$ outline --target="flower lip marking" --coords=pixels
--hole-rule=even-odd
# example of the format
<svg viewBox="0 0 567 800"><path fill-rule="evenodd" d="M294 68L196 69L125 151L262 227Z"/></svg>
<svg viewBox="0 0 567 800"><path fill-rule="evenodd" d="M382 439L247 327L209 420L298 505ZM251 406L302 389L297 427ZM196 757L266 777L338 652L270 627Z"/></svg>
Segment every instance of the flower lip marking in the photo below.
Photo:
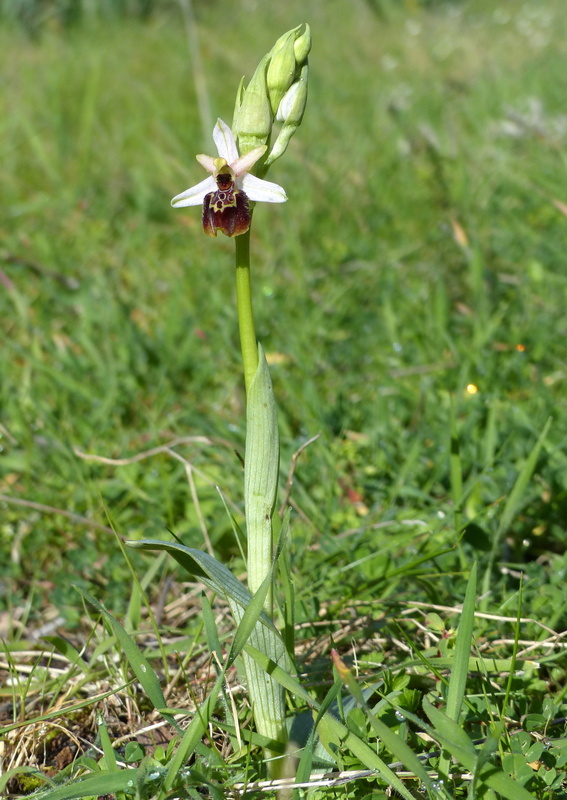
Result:
<svg viewBox="0 0 567 800"><path fill-rule="evenodd" d="M244 233L250 228L251 216L248 199L245 192L235 188L235 180L231 172L220 172L216 177L217 191L209 193L205 196L203 204L202 223L205 234L216 237L218 229L230 238Z"/></svg>
<svg viewBox="0 0 567 800"><path fill-rule="evenodd" d="M251 220L249 201L278 203L287 201L286 193L281 186L258 178L248 172L263 155L267 149L265 145L239 157L232 130L219 118L212 133L220 157L216 158L202 154L197 156L197 160L211 175L205 180L173 198L171 203L175 208L203 204L203 228L206 235L217 236L217 228L230 237L244 233L249 229Z"/></svg>

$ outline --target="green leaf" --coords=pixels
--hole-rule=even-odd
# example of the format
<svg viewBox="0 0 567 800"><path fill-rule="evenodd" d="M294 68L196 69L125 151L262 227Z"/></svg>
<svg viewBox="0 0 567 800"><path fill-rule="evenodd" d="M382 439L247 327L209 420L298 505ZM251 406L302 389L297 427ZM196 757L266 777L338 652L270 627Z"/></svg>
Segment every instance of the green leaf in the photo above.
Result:
<svg viewBox="0 0 567 800"><path fill-rule="evenodd" d="M435 734L444 741L453 741L454 747L460 751L469 762L471 758L476 758L476 752L474 744L462 728L444 713L435 707L425 698L423 704L425 712L433 724ZM470 769L467 762L462 762ZM449 748L451 753L454 752Z"/></svg>
<svg viewBox="0 0 567 800"><path fill-rule="evenodd" d="M279 573L282 581L284 595L283 614L284 618L283 629L283 636L287 650L293 660L295 649L295 593L291 562L289 533L291 508L289 507L285 510L281 525L280 534L285 535L285 545L282 552L282 556L279 560L280 569ZM279 518L276 512L274 515L274 526L279 522Z"/></svg>
<svg viewBox="0 0 567 800"><path fill-rule="evenodd" d="M218 594L226 598L237 624L239 624L244 612L252 600L252 595L244 585L231 573L229 569L208 554L175 542L166 542L154 540L141 540L127 543L132 547L148 550L167 550L189 574L197 578ZM291 669L291 663L284 646L281 636L266 613L261 610L252 628L258 643L262 643L264 652L277 663ZM247 616L247 624L255 618L255 609Z"/></svg>
<svg viewBox="0 0 567 800"><path fill-rule="evenodd" d="M242 651L246 643L252 635L262 613L264 613L264 603L272 582L272 571L270 570L258 590L251 598L240 619L236 633L234 637L229 657L229 666ZM279 649L274 652L265 653L271 657L279 656ZM260 625L258 628L258 634L263 636L263 629Z"/></svg>
<svg viewBox="0 0 567 800"><path fill-rule="evenodd" d="M376 771L392 787L403 797L407 800L415 800L415 796L411 794L402 782L393 771L370 747L331 714L327 713L320 719L319 726L320 735L325 737L328 747L338 752L341 748L346 748L368 768Z"/></svg>
<svg viewBox="0 0 567 800"><path fill-rule="evenodd" d="M130 741L125 745L124 750L124 759L127 763L131 763L140 761L144 758L145 754L145 747L137 741Z"/></svg>
<svg viewBox="0 0 567 800"><path fill-rule="evenodd" d="M179 542L169 542L157 540L133 540L126 543L132 548L152 551L157 550L168 551L192 578L201 581L214 591L229 600L238 603L244 610L250 601L252 595L248 590L232 573L229 569L207 553L184 545ZM274 625L266 614L260 616L263 623L275 630Z"/></svg>
<svg viewBox="0 0 567 800"><path fill-rule="evenodd" d="M326 738L325 729L319 729L319 723L326 713L331 713L330 709L340 695L342 688L342 683L337 679L331 687L314 715L313 736L318 735L318 741L314 751L314 755L319 762L330 757L332 763L338 763L337 755L331 746L331 742Z"/></svg>

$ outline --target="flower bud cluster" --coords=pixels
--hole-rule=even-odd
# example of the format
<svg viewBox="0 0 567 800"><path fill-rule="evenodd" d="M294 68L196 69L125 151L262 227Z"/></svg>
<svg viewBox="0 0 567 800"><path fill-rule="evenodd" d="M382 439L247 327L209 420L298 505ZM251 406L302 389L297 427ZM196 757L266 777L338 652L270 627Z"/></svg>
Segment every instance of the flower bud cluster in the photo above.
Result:
<svg viewBox="0 0 567 800"><path fill-rule="evenodd" d="M309 25L303 24L289 31L279 38L272 49L260 62L247 88L242 81L237 94L233 123L233 131L238 140L240 153L244 154L262 145L270 145L273 124L277 120L281 125L276 141L259 169L263 175L268 167L284 153L291 138L301 123L307 100L308 55L311 48L311 35Z"/></svg>

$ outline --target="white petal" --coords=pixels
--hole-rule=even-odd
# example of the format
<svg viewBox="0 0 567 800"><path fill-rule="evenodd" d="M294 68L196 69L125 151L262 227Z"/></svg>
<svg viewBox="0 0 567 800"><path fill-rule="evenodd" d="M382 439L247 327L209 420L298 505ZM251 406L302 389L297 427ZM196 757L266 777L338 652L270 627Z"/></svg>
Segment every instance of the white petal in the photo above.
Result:
<svg viewBox="0 0 567 800"><path fill-rule="evenodd" d="M233 134L229 126L220 119L218 119L213 132L213 137L219 156L226 159L227 163L231 166L238 158L238 152Z"/></svg>
<svg viewBox="0 0 567 800"><path fill-rule="evenodd" d="M240 157L233 163L231 165L237 177L247 172L249 172L252 167L261 157L267 150L267 145L261 145L248 153Z"/></svg>
<svg viewBox="0 0 567 800"><path fill-rule="evenodd" d="M196 159L200 165L204 167L207 171L213 174L215 170L215 159L212 157L204 154L196 155Z"/></svg>
<svg viewBox="0 0 567 800"><path fill-rule="evenodd" d="M288 199L284 189L279 185L259 178L250 174L246 174L236 182L238 183L252 201L276 203L284 202Z"/></svg>
<svg viewBox="0 0 567 800"><path fill-rule="evenodd" d="M205 178L205 180L174 197L171 202L172 207L182 207L200 205L208 193L212 191L216 191L217 187L215 180L211 177Z"/></svg>

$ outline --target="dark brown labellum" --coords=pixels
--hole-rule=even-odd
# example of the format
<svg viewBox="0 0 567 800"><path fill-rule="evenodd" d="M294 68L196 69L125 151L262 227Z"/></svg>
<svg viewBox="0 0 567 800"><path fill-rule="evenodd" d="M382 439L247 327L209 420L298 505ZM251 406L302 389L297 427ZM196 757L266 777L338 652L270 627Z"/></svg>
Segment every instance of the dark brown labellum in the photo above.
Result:
<svg viewBox="0 0 567 800"><path fill-rule="evenodd" d="M210 193L205 196L203 204L202 223L205 234L216 237L218 229L227 236L232 237L243 234L249 229L251 220L248 197L244 191L235 188L233 178L228 174L219 174L216 179L218 190Z"/></svg>

